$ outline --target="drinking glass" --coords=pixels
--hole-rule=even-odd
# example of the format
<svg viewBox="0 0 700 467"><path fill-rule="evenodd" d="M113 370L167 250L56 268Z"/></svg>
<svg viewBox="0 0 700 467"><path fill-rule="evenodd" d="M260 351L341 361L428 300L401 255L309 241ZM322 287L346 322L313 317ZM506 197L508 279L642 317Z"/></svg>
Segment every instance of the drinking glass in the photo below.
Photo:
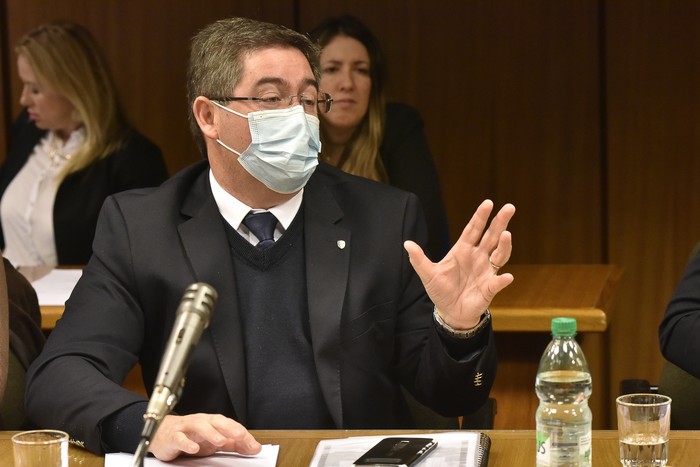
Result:
<svg viewBox="0 0 700 467"><path fill-rule="evenodd" d="M68 467L68 450L69 438L68 434L62 431L54 430L33 430L17 433L12 437L15 467Z"/></svg>
<svg viewBox="0 0 700 467"><path fill-rule="evenodd" d="M658 394L628 394L616 398L618 430L621 464L626 467L664 467L668 460L668 443L670 427L671 398L667 396Z"/></svg>

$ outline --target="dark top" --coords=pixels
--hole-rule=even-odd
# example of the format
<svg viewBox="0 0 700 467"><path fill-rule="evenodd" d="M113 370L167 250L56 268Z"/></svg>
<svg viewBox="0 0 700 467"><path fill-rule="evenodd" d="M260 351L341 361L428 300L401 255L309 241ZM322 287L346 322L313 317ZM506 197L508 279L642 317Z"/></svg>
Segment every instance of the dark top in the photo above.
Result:
<svg viewBox="0 0 700 467"><path fill-rule="evenodd" d="M92 244L99 211L106 197L112 194L132 188L155 186L163 182L168 175L166 166L159 148L135 130L131 130L127 143L119 150L109 156L94 163L82 170L68 175L62 182L56 195L53 214L54 220L54 233L59 265L82 265L87 263L92 252ZM10 149L4 162L0 168L0 199L10 183L26 163L34 148L46 133L29 120L25 110L13 125L10 140ZM5 249L4 236L0 228L0 248Z"/></svg>
<svg viewBox="0 0 700 467"><path fill-rule="evenodd" d="M386 107L386 118L385 133L380 149L383 162L391 185L416 194L420 200L427 222L429 236L425 253L434 261L441 259L449 250L451 244L449 236L448 225L441 192L440 182L423 127L423 122L417 110L407 105L399 103L389 103Z"/></svg>
<svg viewBox="0 0 700 467"><path fill-rule="evenodd" d="M694 256L689 263L668 305L665 316L660 325L659 334L662 353L666 359L696 377L700 378L700 250Z"/></svg>
<svg viewBox="0 0 700 467"><path fill-rule="evenodd" d="M199 412L224 414L246 425L249 420L246 361L246 349L236 277L226 230L209 186L207 162L201 162L184 170L155 189L134 190L107 198L98 222L93 255L66 305L66 310L28 374L26 407L30 418L41 426L63 429L93 452L105 450L106 430L142 426L146 399L121 387L122 380L139 360L146 388L152 389L183 292L192 282L208 282L219 294L213 315L190 359L185 389L175 409L180 415ZM350 429L393 428L410 427L412 422L400 389L403 385L420 402L449 417L472 412L487 400L496 372L495 344L490 326L464 342L459 356L450 355L432 319L433 307L402 245L407 238L422 243L427 235L417 196L389 186L347 174L322 162L306 186L303 199L303 236L307 310L313 355L323 399L336 427Z"/></svg>

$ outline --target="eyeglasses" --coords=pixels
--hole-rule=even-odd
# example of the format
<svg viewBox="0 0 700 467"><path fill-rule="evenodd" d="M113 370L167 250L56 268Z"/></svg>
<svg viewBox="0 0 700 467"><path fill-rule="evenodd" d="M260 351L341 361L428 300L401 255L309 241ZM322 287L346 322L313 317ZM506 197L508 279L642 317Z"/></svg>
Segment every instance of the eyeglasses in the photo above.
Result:
<svg viewBox="0 0 700 467"><path fill-rule="evenodd" d="M305 112L312 114L321 113L328 113L331 109L333 98L329 93L321 92L316 96L303 94L284 97L274 92L269 92L257 97L211 97L210 100L222 102L241 101L256 101L260 110L274 110L292 106L295 98L303 107Z"/></svg>

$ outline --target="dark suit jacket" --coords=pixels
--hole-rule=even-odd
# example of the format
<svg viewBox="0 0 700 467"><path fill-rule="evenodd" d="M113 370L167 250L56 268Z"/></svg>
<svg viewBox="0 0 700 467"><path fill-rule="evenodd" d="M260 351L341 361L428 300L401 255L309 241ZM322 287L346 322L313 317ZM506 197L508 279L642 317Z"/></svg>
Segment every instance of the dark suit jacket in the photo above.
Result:
<svg viewBox="0 0 700 467"><path fill-rule="evenodd" d="M179 173L155 190L137 190L107 198L95 236L94 253L43 353L30 369L27 399L28 415L39 425L64 429L94 451L101 451L101 420L143 399L118 386L137 360L141 361L146 388L152 388L181 296L188 285L200 281L211 284L220 294L212 318L193 355L184 393L175 410L181 414L197 412L220 413L246 423L246 382L238 298L224 222L209 189L207 163L199 163ZM404 427L410 424L398 383L403 383L420 401L449 416L469 412L486 402L496 370L495 348L490 330L471 340L463 362L451 359L432 321L432 306L401 245L405 239L425 239L425 228L416 196L321 164L304 191L304 223L308 308L315 361L324 399L338 428Z"/></svg>
<svg viewBox="0 0 700 467"><path fill-rule="evenodd" d="M668 305L665 316L660 325L659 331L661 350L665 358L688 373L700 378L700 251L698 251L690 261Z"/></svg>
<svg viewBox="0 0 700 467"><path fill-rule="evenodd" d="M451 246L447 219L443 202L439 177L437 172L423 127L423 121L417 110L407 105L399 103L389 103L386 107L386 124L380 152L391 185L416 194L424 211L429 235L424 251L436 262L445 255Z"/></svg>
<svg viewBox="0 0 700 467"><path fill-rule="evenodd" d="M82 265L87 263L92 252L91 248L99 211L106 197L118 192L134 188L156 186L165 180L168 174L160 149L140 134L132 130L129 140L124 147L109 156L94 163L82 170L71 174L63 180L56 195L53 214L55 240L59 265ZM11 147L0 170L0 199L10 183L26 163L35 146L46 133L28 120L26 110L14 124L11 133ZM4 236L0 228L0 248L4 248Z"/></svg>

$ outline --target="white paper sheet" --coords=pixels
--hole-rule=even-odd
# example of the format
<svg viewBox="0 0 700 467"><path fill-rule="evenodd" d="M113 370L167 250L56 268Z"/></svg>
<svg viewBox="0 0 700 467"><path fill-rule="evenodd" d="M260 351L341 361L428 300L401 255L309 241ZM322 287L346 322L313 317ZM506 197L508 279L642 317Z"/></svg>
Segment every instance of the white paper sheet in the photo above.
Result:
<svg viewBox="0 0 700 467"><path fill-rule="evenodd" d="M422 434L351 437L339 439L329 439L320 441L309 467L352 467L354 462L379 441L384 438L395 436L432 438L438 441L438 446L419 463L420 467L446 467L463 466L472 467L476 465L476 450L478 446L479 433L463 431L459 432L428 433Z"/></svg>
<svg viewBox="0 0 700 467"><path fill-rule="evenodd" d="M243 456L236 453L222 452L206 457L180 457L173 461L167 462L163 462L151 457L147 457L144 462L144 467L260 467L275 467L279 451L279 445L263 445L260 453L255 456ZM133 454L121 453L111 453L105 455L105 467L131 467L133 460Z"/></svg>
<svg viewBox="0 0 700 467"><path fill-rule="evenodd" d="M55 269L44 276L32 282L32 284L37 294L40 306L63 306L70 295L77 282L82 274L82 269Z"/></svg>

